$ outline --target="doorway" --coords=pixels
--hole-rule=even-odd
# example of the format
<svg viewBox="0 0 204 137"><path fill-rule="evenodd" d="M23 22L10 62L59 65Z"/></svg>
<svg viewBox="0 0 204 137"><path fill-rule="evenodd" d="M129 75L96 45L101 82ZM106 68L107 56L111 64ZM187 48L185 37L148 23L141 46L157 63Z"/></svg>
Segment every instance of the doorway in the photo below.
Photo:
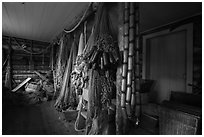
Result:
<svg viewBox="0 0 204 137"><path fill-rule="evenodd" d="M192 83L192 71L193 45L192 40L193 42L193 28L192 24L187 24L189 25L184 25L172 31L166 30L152 34L147 35L143 37L143 79L150 79L156 81L149 95L151 101L155 102L160 103L164 100L169 100L171 91L187 92L191 94L191 90L188 86L189 83Z"/></svg>

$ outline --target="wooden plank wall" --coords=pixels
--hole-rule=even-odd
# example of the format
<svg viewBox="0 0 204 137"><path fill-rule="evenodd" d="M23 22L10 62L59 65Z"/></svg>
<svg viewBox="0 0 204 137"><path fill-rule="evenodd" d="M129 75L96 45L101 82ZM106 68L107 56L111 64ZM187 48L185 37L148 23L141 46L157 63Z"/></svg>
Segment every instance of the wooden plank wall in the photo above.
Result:
<svg viewBox="0 0 204 137"><path fill-rule="evenodd" d="M24 51L22 49L16 42L15 39L16 39L19 44L21 44L25 43L25 44L30 52L31 48L33 52L40 52L45 49L49 46L49 43L45 42L36 41L25 39L19 38L11 38L11 49L12 47L11 56L11 65L12 79L13 83L12 86L13 88L24 80L28 77L34 78L38 78L38 77L34 72L34 71L38 71L44 74L52 68L48 67L50 66L50 54L51 48L48 48L47 52L44 54L31 54ZM5 60L8 54L8 49L10 36L3 36L2 39L2 45L3 51L2 49L3 54L3 58L2 63ZM5 68L3 71L2 83L4 86L5 74Z"/></svg>

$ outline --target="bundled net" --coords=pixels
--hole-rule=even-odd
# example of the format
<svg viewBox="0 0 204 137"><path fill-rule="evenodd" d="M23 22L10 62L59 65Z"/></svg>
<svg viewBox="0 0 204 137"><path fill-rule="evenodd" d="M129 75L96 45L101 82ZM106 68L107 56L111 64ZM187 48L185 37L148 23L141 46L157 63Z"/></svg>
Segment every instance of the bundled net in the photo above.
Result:
<svg viewBox="0 0 204 137"><path fill-rule="evenodd" d="M61 82L59 86L60 87L59 94L58 98L57 98L54 107L55 105L56 109L60 111L65 110L70 106L72 106L77 103L76 102L75 99L76 99L74 90L73 86L71 82L71 78L70 76L73 69L74 64L76 60L77 52L77 47L74 40L72 44L70 53L65 65L67 67L65 68L64 69L64 73L60 73L62 74L61 78ZM67 47L69 46L67 45L66 45Z"/></svg>
<svg viewBox="0 0 204 137"><path fill-rule="evenodd" d="M111 23L109 18L107 6L106 7L104 3L100 3L97 11L95 21L94 28L87 44L87 46L84 50L84 58L87 62L87 64L90 70L89 73L89 83L88 106L87 112L86 129L86 134L107 134L107 129L109 120L108 111L114 87L113 79L114 75L113 76L111 72L119 61L119 53L118 48L114 41L113 33L113 28L111 28Z"/></svg>
<svg viewBox="0 0 204 137"><path fill-rule="evenodd" d="M54 78L56 97L59 93L59 91L62 84L63 76L65 70L65 66L68 58L69 52L68 46L69 44L69 40L70 38L65 36L64 34L60 40L59 50L58 51L56 63L55 68Z"/></svg>

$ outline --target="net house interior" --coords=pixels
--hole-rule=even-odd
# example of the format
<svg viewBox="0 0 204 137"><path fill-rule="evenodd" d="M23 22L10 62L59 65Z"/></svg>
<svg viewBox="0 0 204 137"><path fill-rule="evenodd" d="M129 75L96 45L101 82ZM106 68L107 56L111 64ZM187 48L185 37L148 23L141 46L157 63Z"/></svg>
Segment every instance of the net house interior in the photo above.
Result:
<svg viewBox="0 0 204 137"><path fill-rule="evenodd" d="M7 135L191 135L202 134L202 2L78 2L2 2L2 134Z"/></svg>

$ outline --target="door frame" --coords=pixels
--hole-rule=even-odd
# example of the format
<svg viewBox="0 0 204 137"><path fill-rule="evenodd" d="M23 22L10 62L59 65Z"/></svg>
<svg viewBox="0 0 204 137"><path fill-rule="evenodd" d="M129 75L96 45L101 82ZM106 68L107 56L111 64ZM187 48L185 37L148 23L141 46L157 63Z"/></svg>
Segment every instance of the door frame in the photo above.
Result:
<svg viewBox="0 0 204 137"><path fill-rule="evenodd" d="M166 29L162 31L157 32L150 34L144 35L142 39L143 39L143 60L142 71L142 78L145 79L147 78L147 67L146 69L147 61L147 52L146 54L147 46L147 40L157 36L166 35L174 32L181 31L185 30L186 32L186 51L186 92L188 93L192 93L192 88L189 86L188 85L189 83L193 83L193 23L188 23L190 24L187 24L180 26L172 31L169 30L171 29Z"/></svg>

